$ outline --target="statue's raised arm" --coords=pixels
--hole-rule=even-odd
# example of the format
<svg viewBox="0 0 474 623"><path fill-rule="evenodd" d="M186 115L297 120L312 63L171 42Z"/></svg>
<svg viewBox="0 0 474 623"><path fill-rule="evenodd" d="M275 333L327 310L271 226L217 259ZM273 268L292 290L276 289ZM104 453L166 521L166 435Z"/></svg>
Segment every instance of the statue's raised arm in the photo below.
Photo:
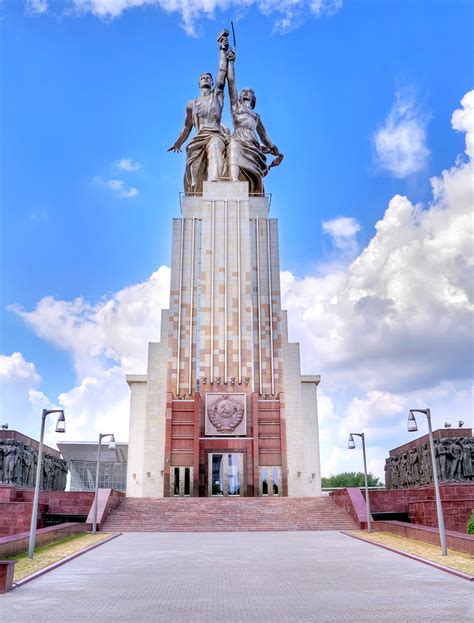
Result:
<svg viewBox="0 0 474 623"><path fill-rule="evenodd" d="M231 181L249 181L249 193L260 195L264 193L263 177L268 173L269 169L280 164L284 156L271 141L259 115L255 112L256 98L254 91L249 88L244 88L238 97L235 75L235 51L229 50L227 54L228 65L227 76L234 131L230 138L227 150L227 163ZM273 154L275 158L268 166L265 154ZM257 133L262 143L257 139Z"/></svg>
<svg viewBox="0 0 474 623"><path fill-rule="evenodd" d="M194 127L196 133L186 148L186 167L184 179L184 189L186 193L191 194L202 193L203 181L217 181L222 177L224 165L224 157L227 137L221 123L224 100L224 88L227 71L228 31L224 29L218 37L219 53L219 64L215 88L212 75L208 72L201 74L198 83L200 94L196 99L189 102L186 107L186 114L184 126L178 138L168 151L179 152Z"/></svg>

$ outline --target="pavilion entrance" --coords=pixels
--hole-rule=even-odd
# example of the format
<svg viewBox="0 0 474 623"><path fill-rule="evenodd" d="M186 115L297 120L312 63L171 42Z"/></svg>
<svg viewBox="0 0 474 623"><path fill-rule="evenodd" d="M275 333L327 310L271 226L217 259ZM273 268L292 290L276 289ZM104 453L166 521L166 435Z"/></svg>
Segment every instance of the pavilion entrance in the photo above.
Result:
<svg viewBox="0 0 474 623"><path fill-rule="evenodd" d="M242 496L244 487L243 478L243 453L235 453L222 452L218 453L210 453L208 456L208 496Z"/></svg>

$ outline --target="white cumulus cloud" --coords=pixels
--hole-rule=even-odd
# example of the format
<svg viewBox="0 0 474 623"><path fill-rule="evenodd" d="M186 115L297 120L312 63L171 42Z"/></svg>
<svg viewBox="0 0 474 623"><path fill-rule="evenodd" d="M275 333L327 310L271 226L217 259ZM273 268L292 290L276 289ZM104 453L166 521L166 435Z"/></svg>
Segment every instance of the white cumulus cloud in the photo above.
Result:
<svg viewBox="0 0 474 623"><path fill-rule="evenodd" d="M331 237L335 246L339 252L342 252L347 257L355 255L358 248L356 238L356 234L360 231L361 227L356 218L340 216L333 219L321 222L323 231Z"/></svg>
<svg viewBox="0 0 474 623"><path fill-rule="evenodd" d="M5 384L18 381L26 382L35 385L39 383L41 379L34 364L26 360L21 352L14 352L11 356L0 355L0 382Z"/></svg>
<svg viewBox="0 0 474 623"><path fill-rule="evenodd" d="M451 120L453 128L458 131L466 133L466 153L471 159L474 158L474 90L471 90L462 98L461 103L462 108L455 111L454 112Z"/></svg>
<svg viewBox="0 0 474 623"><path fill-rule="evenodd" d="M138 171L142 169L142 164L139 162L135 162L130 158L121 158L114 163L117 168L123 171L128 172L134 172Z"/></svg>
<svg viewBox="0 0 474 623"><path fill-rule="evenodd" d="M116 434L118 439L126 440L128 436L129 390L125 380L126 373L146 373L146 367L148 342L159 340L160 332L161 310L168 307L170 273L169 268L162 266L145 281L123 289L94 305L80 298L70 301L59 300L52 297L43 297L33 311L26 311L18 306L9 307L40 337L69 354L75 366L78 382L76 386L58 396L57 403L67 411L67 431L69 439L95 439L96 433L109 429ZM35 379L35 366L17 357L6 361L0 358L0 369L9 367L19 371L9 373L10 377L28 373L31 379ZM31 404L46 406L49 399L36 389L27 395ZM55 438L52 424L47 437L52 444ZM39 376L34 383L30 382L28 388L39 383Z"/></svg>
<svg viewBox="0 0 474 623"><path fill-rule="evenodd" d="M409 407L430 405L436 427L442 426L445 420L457 423L458 418L471 425L474 348L474 240L472 210L474 203L474 168L471 160L474 134L474 90L463 96L462 105L452 116L453 129L466 133L466 160L458 158L452 167L431 179L432 198L428 206L415 205L406 197L397 194L391 199L382 219L376 223L374 237L351 263L320 275L310 275L300 279L286 270L281 275L283 304L288 310L290 337L302 343L302 367L308 372L321 372L324 397L321 407L322 471L326 474L355 464L345 450L348 432L367 432L374 466L381 464L393 442L406 434L406 414ZM335 218L337 225L324 223L322 228L332 236L343 233L352 234L354 230Z"/></svg>
<svg viewBox="0 0 474 623"><path fill-rule="evenodd" d="M215 19L216 12L229 10L240 11L254 7L261 13L273 19L273 31L283 34L297 27L307 18L318 18L335 14L342 8L343 0L67 0L63 0L64 12L70 13L71 6L75 15L91 14L105 20L110 20L118 18L126 11L143 7L155 7L167 13L177 13L181 15L183 27L188 35L196 37L197 29L197 24L201 18ZM32 2L45 3L47 0L31 0Z"/></svg>
<svg viewBox="0 0 474 623"><path fill-rule="evenodd" d="M360 231L361 227L357 220L354 218L341 216L334 219L326 221L323 221L322 226L324 232L329 234L336 239L352 237Z"/></svg>
<svg viewBox="0 0 474 623"><path fill-rule="evenodd" d="M438 380L466 378L471 372L473 345L472 323L473 315L473 163L461 161L431 180L433 192L432 201L427 207L413 205L407 197L395 195L391 200L382 219L376 223L374 236L367 246L347 268L322 276L309 276L300 280L290 273L282 273L283 300L289 311L289 325L295 338L310 346L303 355L303 361L313 361L316 354L327 370L350 379L356 369L359 384L368 390L397 391L401 388L430 386ZM466 119L463 127L470 127Z"/></svg>
<svg viewBox="0 0 474 623"><path fill-rule="evenodd" d="M36 435L40 422L39 416L46 404L38 399L41 393L38 389L42 381L34 363L26 359L22 353L16 351L10 355L0 355L0 423L8 423L11 429L23 430L23 426L36 425L35 429Z"/></svg>
<svg viewBox="0 0 474 623"><path fill-rule="evenodd" d="M398 178L403 178L423 170L430 152L427 146L426 130L427 116L420 107L416 104L414 94L409 90L405 89L397 92L394 104L383 124L374 135L374 143L376 155L376 162L378 167L387 171Z"/></svg>
<svg viewBox="0 0 474 623"><path fill-rule="evenodd" d="M48 13L49 5L47 0L27 0L25 6L25 10L28 15L39 15Z"/></svg>
<svg viewBox="0 0 474 623"><path fill-rule="evenodd" d="M161 309L168 306L170 272L168 267L162 266L145 281L122 289L94 305L79 297L71 301L59 300L49 296L40 300L33 311L27 311L19 306L11 306L10 310L14 312L28 324L38 336L71 355L77 372L80 377L88 376L107 367L112 362L120 365L125 371L142 372L146 361L147 342L159 339Z"/></svg>
<svg viewBox="0 0 474 623"><path fill-rule="evenodd" d="M131 186L127 186L123 180L117 179L111 179L107 181L106 180L105 185L113 191L117 193L120 197L125 198L132 198L137 197L139 193L138 188Z"/></svg>

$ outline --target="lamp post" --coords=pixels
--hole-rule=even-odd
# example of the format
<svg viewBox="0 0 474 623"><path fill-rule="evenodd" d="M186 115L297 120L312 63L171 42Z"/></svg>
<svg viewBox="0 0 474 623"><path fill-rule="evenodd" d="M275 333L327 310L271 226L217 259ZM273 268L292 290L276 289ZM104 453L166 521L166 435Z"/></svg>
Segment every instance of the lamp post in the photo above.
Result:
<svg viewBox="0 0 474 623"><path fill-rule="evenodd" d="M370 534L372 530L371 520L370 503L368 485L367 465L366 458L365 441L365 437L364 433L351 433L349 436L348 445L348 449L355 449L355 442L353 436L357 436L361 437L362 443L363 454L364 468L365 488L366 500L366 507L367 529Z"/></svg>
<svg viewBox="0 0 474 623"><path fill-rule="evenodd" d="M50 414L55 413L59 413L56 428L57 433L65 433L65 420L64 411L60 409L53 409L51 410L43 409L42 416L40 439L38 451L36 475L35 488L32 512L31 521L28 557L33 560L34 554L37 525L38 509L39 493L41 478L42 457L43 449L43 441L46 417Z"/></svg>
<svg viewBox="0 0 474 623"><path fill-rule="evenodd" d="M115 441L114 434L99 434L98 452L97 457L96 475L95 494L93 506L93 520L92 533L95 534L97 530L97 522L98 500L99 476L100 465L101 447L101 443L103 438L107 437L111 438L108 445L108 449L112 450L116 449L116 445Z"/></svg>
<svg viewBox="0 0 474 623"><path fill-rule="evenodd" d="M446 536L442 507L441 502L439 482L435 457L434 445L432 431L430 408L426 409L410 409L408 417L407 426L408 432L416 432L418 429L414 413L421 413L425 415L427 419L428 426L430 450L432 463L433 478L435 490L438 523L442 553L443 557L447 555Z"/></svg>

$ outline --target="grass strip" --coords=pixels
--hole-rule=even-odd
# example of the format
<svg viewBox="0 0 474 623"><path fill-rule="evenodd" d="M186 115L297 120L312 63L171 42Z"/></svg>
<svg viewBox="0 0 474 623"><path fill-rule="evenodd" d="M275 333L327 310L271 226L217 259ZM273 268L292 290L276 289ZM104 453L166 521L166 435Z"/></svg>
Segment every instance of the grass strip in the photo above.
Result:
<svg viewBox="0 0 474 623"><path fill-rule="evenodd" d="M368 541L372 541L419 557L469 575L474 576L474 559L469 554L448 549L448 555L443 557L441 553L441 547L436 545L382 531L378 531L370 533L358 531L349 531L353 535Z"/></svg>
<svg viewBox="0 0 474 623"><path fill-rule="evenodd" d="M14 576L14 582L29 576L61 560L109 537L111 533L98 533L94 535L87 533L79 533L64 538L58 541L36 548L34 558L30 560L27 552L22 553L8 558L10 560L16 560Z"/></svg>

